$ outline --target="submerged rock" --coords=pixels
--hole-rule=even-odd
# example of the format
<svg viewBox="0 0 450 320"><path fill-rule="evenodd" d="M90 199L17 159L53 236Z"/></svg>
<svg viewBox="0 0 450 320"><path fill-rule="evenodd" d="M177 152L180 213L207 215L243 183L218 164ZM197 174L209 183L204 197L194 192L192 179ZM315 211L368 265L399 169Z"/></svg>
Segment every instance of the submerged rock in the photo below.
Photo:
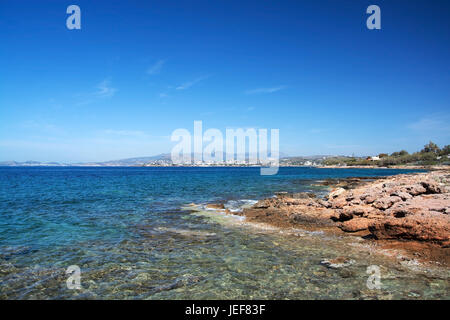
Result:
<svg viewBox="0 0 450 320"><path fill-rule="evenodd" d="M160 227L156 230L175 234L185 237L193 237L204 238L215 237L217 233L212 233L204 231L198 230L182 229L172 228Z"/></svg>
<svg viewBox="0 0 450 320"><path fill-rule="evenodd" d="M331 259L325 259L320 262L320 264L327 267L328 268L334 269L338 269L342 268L347 267L354 264L355 262L355 260L343 257L337 257L339 258Z"/></svg>
<svg viewBox="0 0 450 320"><path fill-rule="evenodd" d="M178 278L173 281L173 282L155 287L151 288L150 290L150 294L155 294L160 292L172 290L187 286L190 286L198 283L204 280L204 277L198 276L185 276L187 277Z"/></svg>
<svg viewBox="0 0 450 320"><path fill-rule="evenodd" d="M224 204L218 204L210 203L212 204L208 204L207 203L206 208L215 209L225 209L225 208Z"/></svg>

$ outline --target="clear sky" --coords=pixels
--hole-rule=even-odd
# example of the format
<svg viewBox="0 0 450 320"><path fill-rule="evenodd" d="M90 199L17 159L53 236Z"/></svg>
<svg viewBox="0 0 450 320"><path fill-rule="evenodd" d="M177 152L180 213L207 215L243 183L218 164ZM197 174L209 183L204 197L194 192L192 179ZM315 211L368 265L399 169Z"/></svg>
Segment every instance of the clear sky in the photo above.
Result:
<svg viewBox="0 0 450 320"><path fill-rule="evenodd" d="M345 154L365 155L400 150L417 151L431 139L440 146L450 143L450 1L379 0L251 1L212 0L196 1L81 1L31 1L1 0L0 8L0 160L76 161L101 161L169 152L174 145L169 139L173 130L183 127L193 132L193 120L202 120L204 128L216 128L224 132L227 127L280 129L280 150L288 155ZM68 30L66 26L66 7L76 3L81 9L81 30ZM371 3L381 7L381 30L368 30L366 9Z"/></svg>

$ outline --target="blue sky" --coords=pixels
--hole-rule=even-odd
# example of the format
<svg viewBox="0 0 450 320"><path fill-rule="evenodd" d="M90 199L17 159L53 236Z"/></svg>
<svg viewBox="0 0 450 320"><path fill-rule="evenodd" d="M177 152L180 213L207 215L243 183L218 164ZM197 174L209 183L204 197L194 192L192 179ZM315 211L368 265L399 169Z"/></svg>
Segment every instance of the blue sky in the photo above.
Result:
<svg viewBox="0 0 450 320"><path fill-rule="evenodd" d="M431 139L439 145L450 144L450 31L448 19L450 5L449 1L322 1L229 1L221 0L191 1L7 1L0 2L0 160L76 161L101 161L169 152L174 145L169 139L173 130L183 127L193 132L193 120L202 120L204 129L217 128L223 132L230 127L280 129L280 150L288 155L345 154L365 155L400 150L416 151ZM365 9L373 3L381 7L381 30L367 30ZM66 7L76 3L81 9L81 30L67 30L66 25Z"/></svg>

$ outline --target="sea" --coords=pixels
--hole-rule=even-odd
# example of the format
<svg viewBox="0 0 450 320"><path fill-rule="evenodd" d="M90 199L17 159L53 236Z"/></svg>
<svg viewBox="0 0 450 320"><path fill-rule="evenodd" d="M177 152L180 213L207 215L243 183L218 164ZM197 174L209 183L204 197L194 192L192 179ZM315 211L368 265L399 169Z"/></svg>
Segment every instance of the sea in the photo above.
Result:
<svg viewBox="0 0 450 320"><path fill-rule="evenodd" d="M275 176L262 176L258 167L0 167L0 299L449 299L449 270L438 265L425 267L418 261L403 257L399 252L382 250L371 242L357 237L339 236L299 229L285 230L248 222L238 214L241 209L278 192L314 192L320 198L329 191L320 181L334 178L387 176L411 172L415 170L373 169L333 169L302 167L282 167ZM349 264L340 268L332 268L323 261L345 256ZM205 207L209 203L224 203L231 213Z"/></svg>

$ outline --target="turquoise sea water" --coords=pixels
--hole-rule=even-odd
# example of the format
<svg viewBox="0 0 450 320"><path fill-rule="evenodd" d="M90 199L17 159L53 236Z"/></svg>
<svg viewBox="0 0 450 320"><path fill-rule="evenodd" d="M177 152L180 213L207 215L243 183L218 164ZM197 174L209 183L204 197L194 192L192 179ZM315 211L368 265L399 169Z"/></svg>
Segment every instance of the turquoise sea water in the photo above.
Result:
<svg viewBox="0 0 450 320"><path fill-rule="evenodd" d="M408 172L404 170L362 169L280 168L279 174L272 176L260 176L258 168L91 168L63 167L45 168L2 167L0 173L0 299L59 299L84 298L107 299L346 299L373 298L449 298L448 270L439 268L423 270L415 261L395 261L379 253L362 240L334 237L318 232L313 233L300 230L289 232L249 225L236 216L228 216L213 210L204 210L202 204L213 202L225 202L227 207L234 210L280 191L311 191L320 194L325 192L323 187L313 186L316 180L354 176L382 176ZM371 290L366 287L367 274L366 270L369 265L379 265L382 275L382 289ZM66 268L75 264L81 268L81 290L69 290L66 285ZM344 255L355 262L350 266L342 269L330 269L320 264L320 260L333 258ZM191 202L199 206L187 207Z"/></svg>

